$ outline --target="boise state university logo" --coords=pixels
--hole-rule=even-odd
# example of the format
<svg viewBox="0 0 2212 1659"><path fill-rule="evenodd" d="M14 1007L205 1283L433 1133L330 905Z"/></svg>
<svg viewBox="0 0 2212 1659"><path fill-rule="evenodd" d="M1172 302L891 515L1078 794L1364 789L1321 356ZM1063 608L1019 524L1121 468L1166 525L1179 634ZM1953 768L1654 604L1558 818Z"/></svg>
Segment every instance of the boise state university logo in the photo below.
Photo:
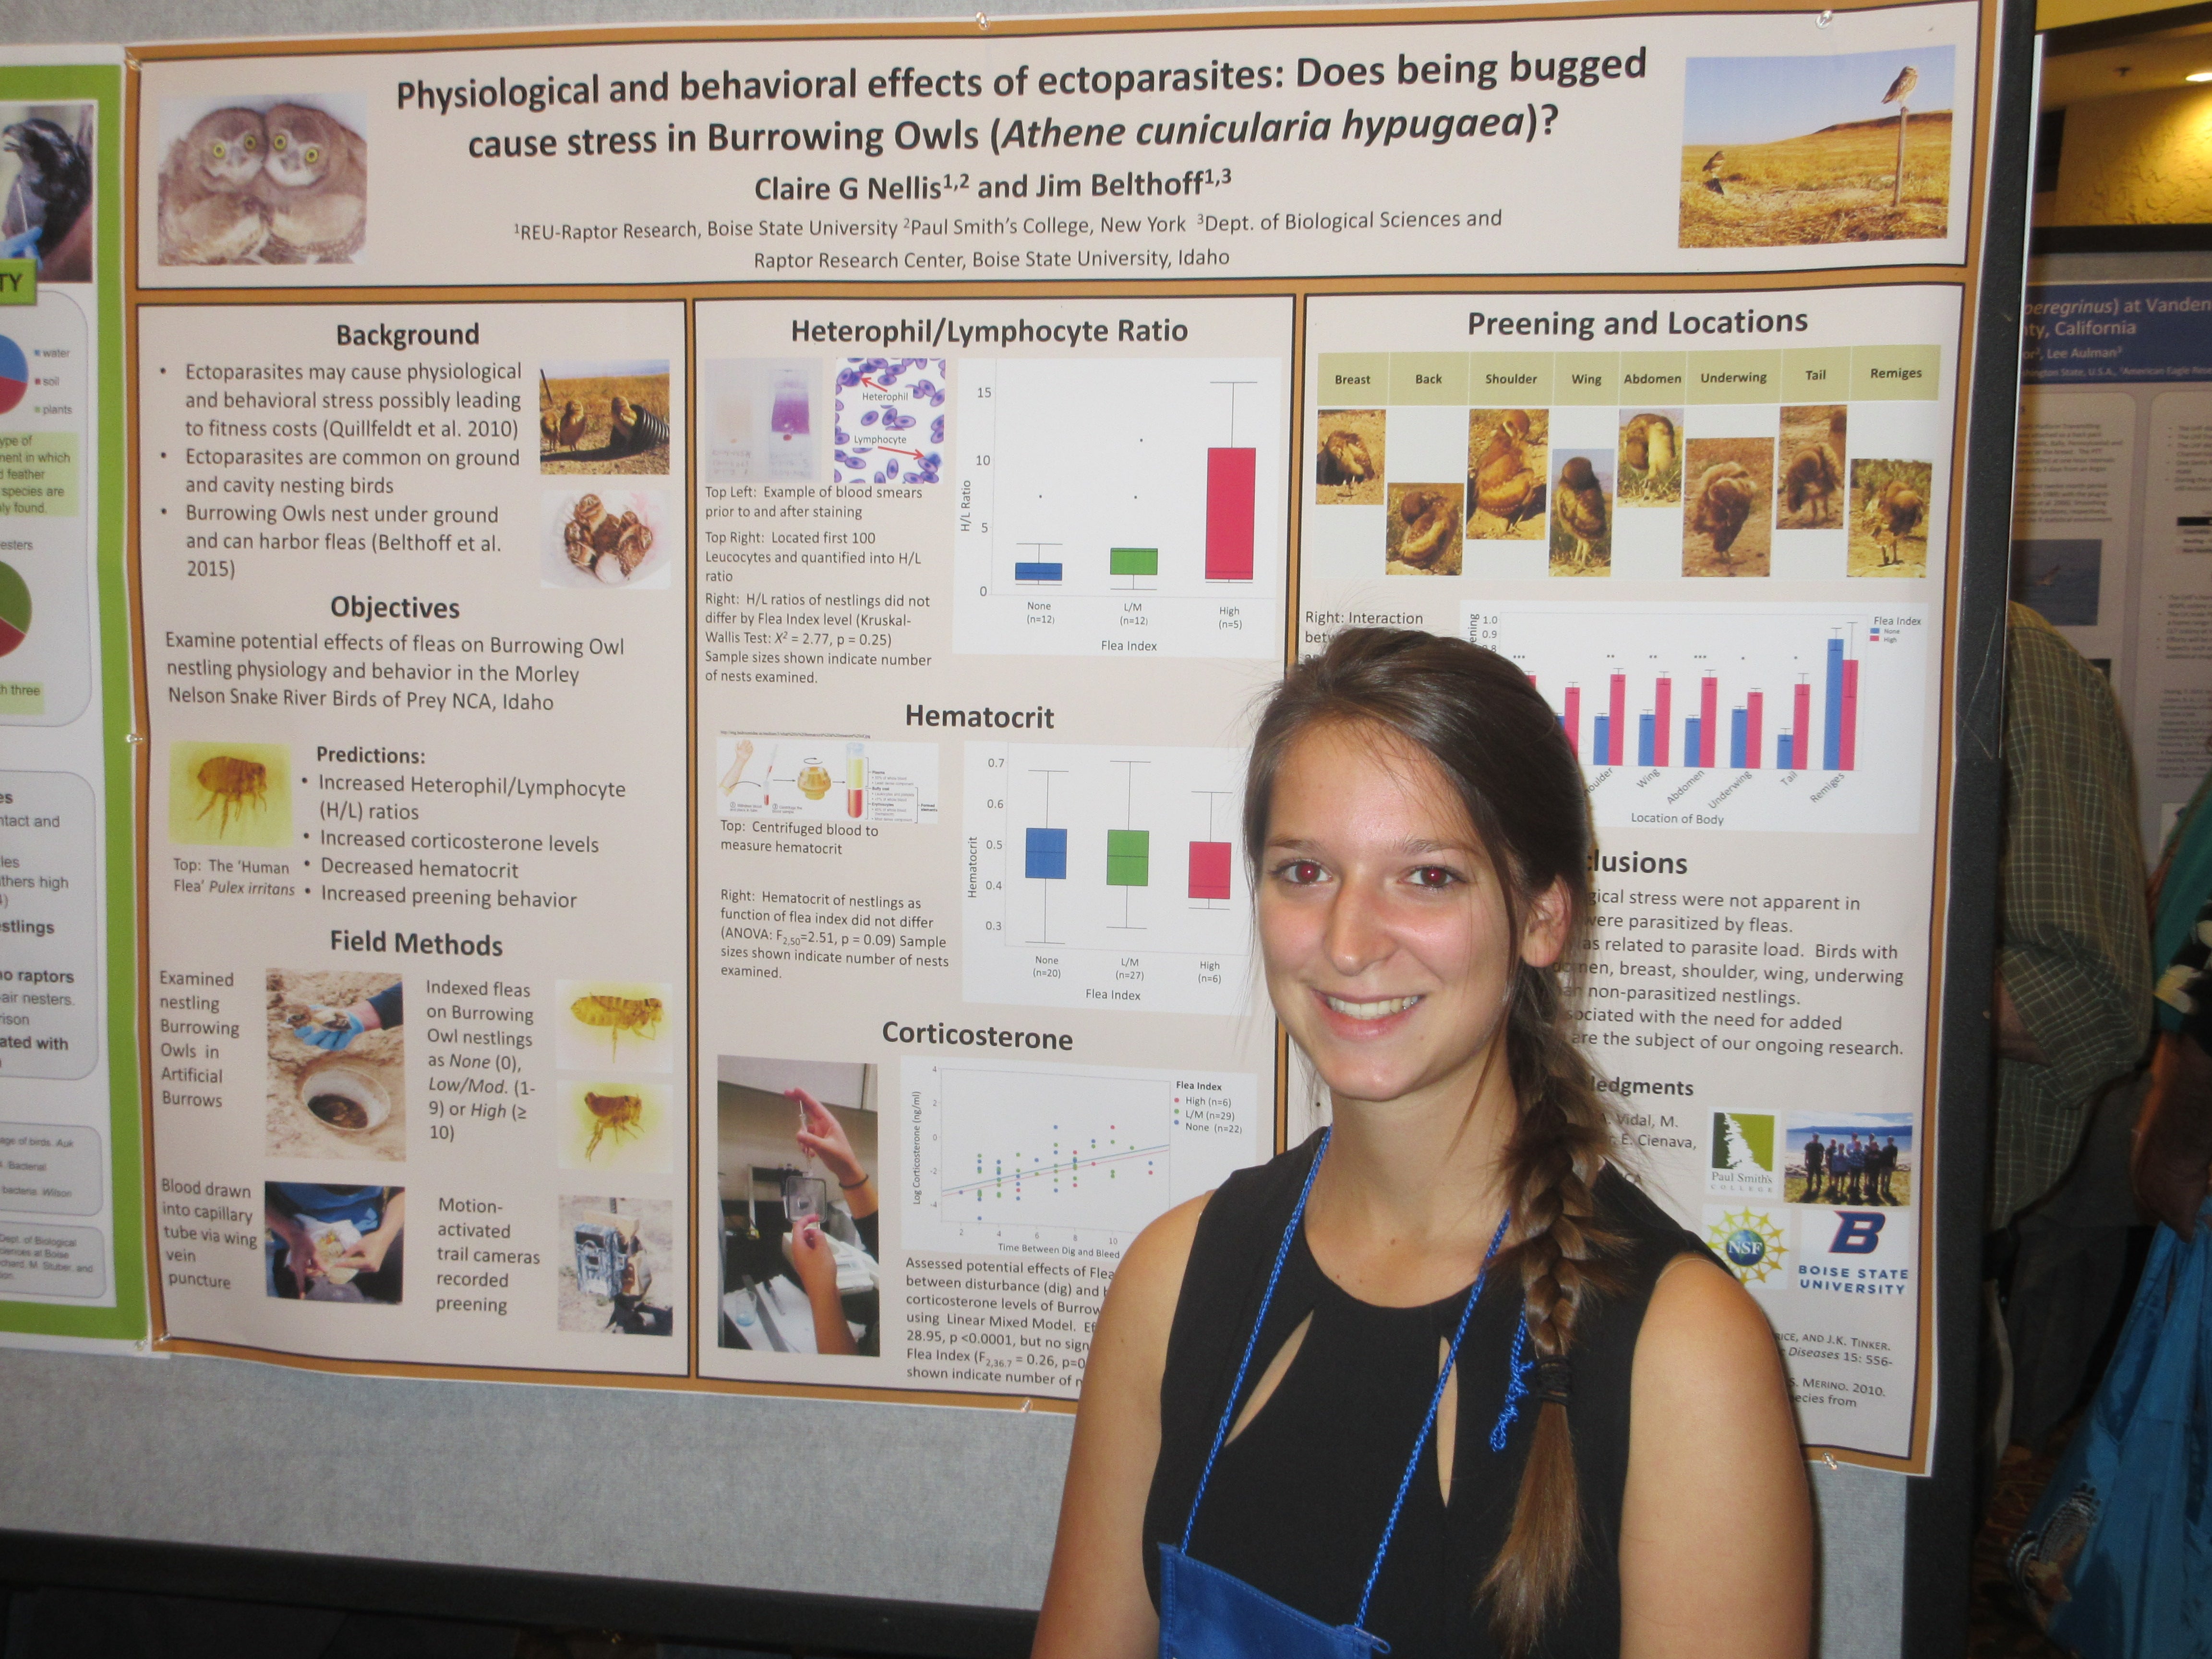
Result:
<svg viewBox="0 0 2212 1659"><path fill-rule="evenodd" d="M1741 1280L1747 1284L1762 1284L1782 1268L1787 1251L1785 1234L1774 1216L1764 1209L1707 1209L1707 1241Z"/></svg>

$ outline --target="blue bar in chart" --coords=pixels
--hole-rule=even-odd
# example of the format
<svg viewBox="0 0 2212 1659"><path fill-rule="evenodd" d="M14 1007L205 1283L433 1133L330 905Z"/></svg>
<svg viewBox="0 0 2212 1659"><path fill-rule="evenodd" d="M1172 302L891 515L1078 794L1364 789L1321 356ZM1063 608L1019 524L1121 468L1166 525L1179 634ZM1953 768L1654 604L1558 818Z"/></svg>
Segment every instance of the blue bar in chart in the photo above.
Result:
<svg viewBox="0 0 2212 1659"><path fill-rule="evenodd" d="M1609 716L1599 715L1594 719L1594 763L1603 764L1605 757L1610 754Z"/></svg>
<svg viewBox="0 0 2212 1659"><path fill-rule="evenodd" d="M1066 880L1067 872L1067 830L1063 828L1030 828L1025 830L1024 875L1028 879Z"/></svg>
<svg viewBox="0 0 2212 1659"><path fill-rule="evenodd" d="M1792 738L1788 732L1777 735L1777 769L1788 770L1792 769Z"/></svg>
<svg viewBox="0 0 2212 1659"><path fill-rule="evenodd" d="M1741 769L1747 765L1747 714L1743 708L1731 710L1730 767Z"/></svg>
<svg viewBox="0 0 2212 1659"><path fill-rule="evenodd" d="M1702 754L1701 741L1702 720L1697 717L1689 717L1684 722L1683 763L1686 766L1698 764L1696 757Z"/></svg>
<svg viewBox="0 0 2212 1659"><path fill-rule="evenodd" d="M1642 714L1638 716L1638 765L1648 767L1655 764L1655 738L1656 723L1655 715Z"/></svg>
<svg viewBox="0 0 2212 1659"><path fill-rule="evenodd" d="M1824 713L1823 765L1827 769L1837 769L1841 764L1844 722L1844 641L1838 636L1827 642L1826 672L1826 702Z"/></svg>
<svg viewBox="0 0 2212 1659"><path fill-rule="evenodd" d="M1014 566L1014 580L1018 583L1058 583L1062 580L1063 566L1060 562L1018 562Z"/></svg>

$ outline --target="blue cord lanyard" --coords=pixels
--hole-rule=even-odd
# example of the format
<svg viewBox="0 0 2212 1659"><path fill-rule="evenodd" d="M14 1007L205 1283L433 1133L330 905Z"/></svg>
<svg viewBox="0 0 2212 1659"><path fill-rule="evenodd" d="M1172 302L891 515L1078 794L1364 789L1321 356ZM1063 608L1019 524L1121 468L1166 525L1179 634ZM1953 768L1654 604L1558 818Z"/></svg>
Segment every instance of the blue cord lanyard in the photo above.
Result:
<svg viewBox="0 0 2212 1659"><path fill-rule="evenodd" d="M1510 1211L1500 1218L1474 1285L1468 1291L1443 1366L1440 1369L1424 1422L1406 1466L1363 1589L1353 1626L1364 1631L1370 1602L1422 1455L1434 1431L1446 1384L1455 1370L1462 1343L1475 1305L1481 1297L1489 1269L1510 1223ZM1325 1130L1278 1249L1262 1299L1198 1483L1182 1540L1182 1553L1188 1554L1199 1510L1243 1394L1244 1382L1284 1267L1329 1142L1330 1130Z"/></svg>

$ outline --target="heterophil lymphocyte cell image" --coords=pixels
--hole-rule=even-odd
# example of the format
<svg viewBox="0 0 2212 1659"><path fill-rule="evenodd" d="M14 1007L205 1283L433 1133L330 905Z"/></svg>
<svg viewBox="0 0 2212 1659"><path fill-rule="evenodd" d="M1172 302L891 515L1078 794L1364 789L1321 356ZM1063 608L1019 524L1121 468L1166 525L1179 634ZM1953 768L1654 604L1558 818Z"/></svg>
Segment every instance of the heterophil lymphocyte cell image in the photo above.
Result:
<svg viewBox="0 0 2212 1659"><path fill-rule="evenodd" d="M932 484L939 482L946 433L947 378L942 359L872 357L845 360L838 368L835 398L834 483Z"/></svg>

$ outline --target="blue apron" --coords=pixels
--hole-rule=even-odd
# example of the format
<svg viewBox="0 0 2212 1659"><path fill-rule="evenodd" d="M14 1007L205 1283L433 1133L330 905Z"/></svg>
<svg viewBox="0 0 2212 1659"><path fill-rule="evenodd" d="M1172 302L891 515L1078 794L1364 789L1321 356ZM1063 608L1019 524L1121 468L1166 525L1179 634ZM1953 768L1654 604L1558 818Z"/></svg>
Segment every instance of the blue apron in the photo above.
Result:
<svg viewBox="0 0 2212 1659"><path fill-rule="evenodd" d="M1389 1651L1389 1644L1364 1630L1369 1605L1419 1461L1434 1428L1446 1382L1455 1370L1462 1337L1509 1222L1510 1213L1501 1218L1462 1311L1420 1430L1399 1486L1352 1624L1331 1626L1188 1554L1198 1514L1215 1462L1234 1419L1256 1343L1328 1146L1329 1131L1325 1130L1295 1208L1283 1235L1255 1323L1200 1479L1180 1547L1163 1541L1158 1546L1161 1569L1160 1659L1368 1659Z"/></svg>

